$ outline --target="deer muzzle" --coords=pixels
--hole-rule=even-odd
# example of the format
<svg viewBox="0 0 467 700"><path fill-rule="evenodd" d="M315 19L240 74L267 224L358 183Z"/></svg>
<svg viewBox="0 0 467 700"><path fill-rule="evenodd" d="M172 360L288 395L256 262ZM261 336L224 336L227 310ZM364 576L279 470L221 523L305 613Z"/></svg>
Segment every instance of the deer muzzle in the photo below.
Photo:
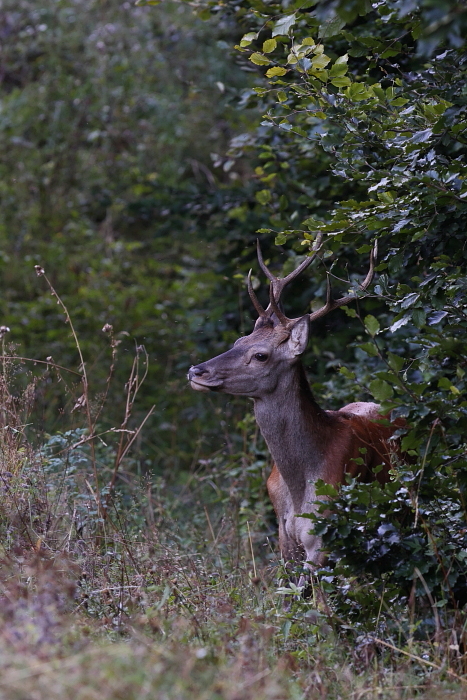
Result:
<svg viewBox="0 0 467 700"><path fill-rule="evenodd" d="M201 365L197 366L193 366L189 369L187 377L190 382L191 388L195 390L205 392L218 390L218 385L209 385L210 374L209 370Z"/></svg>

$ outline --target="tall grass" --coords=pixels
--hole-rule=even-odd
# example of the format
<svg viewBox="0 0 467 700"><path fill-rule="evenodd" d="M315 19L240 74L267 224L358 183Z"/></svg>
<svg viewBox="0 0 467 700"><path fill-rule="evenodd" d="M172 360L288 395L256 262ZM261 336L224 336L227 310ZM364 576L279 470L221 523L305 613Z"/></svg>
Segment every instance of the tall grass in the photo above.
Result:
<svg viewBox="0 0 467 700"><path fill-rule="evenodd" d="M324 589L325 606L294 594L294 586L280 579L282 569L276 553L275 526L264 486L268 460L251 418L247 417L238 428L242 436L239 450L194 462L191 474L169 479L138 473L136 456L131 451L142 426L132 423L132 410L148 357L137 348L121 424L102 433L99 427L105 408L106 391L94 398L85 373L85 360L82 356L73 390L66 384L75 426L71 428L64 414L62 432L33 441L34 405L40 380L30 375L24 360L14 359L3 345L0 390L2 396L0 442L0 698L13 699L174 699L197 698L234 700L328 698L366 698L401 699L467 696L465 653L458 631L446 629L435 639L398 636L397 627L380 625L385 615L410 615L410 609L380 610L375 628L344 613L341 584L339 600ZM43 380L50 381L52 364L57 381L64 369L50 359ZM111 330L107 329L112 347L109 383L117 357ZM31 379L21 391L15 389L19 373ZM283 605L284 594L292 600L289 610ZM345 584L356 589L363 584L355 580ZM67 309L63 309L70 328L73 324ZM82 416L82 427L76 427L76 416Z"/></svg>

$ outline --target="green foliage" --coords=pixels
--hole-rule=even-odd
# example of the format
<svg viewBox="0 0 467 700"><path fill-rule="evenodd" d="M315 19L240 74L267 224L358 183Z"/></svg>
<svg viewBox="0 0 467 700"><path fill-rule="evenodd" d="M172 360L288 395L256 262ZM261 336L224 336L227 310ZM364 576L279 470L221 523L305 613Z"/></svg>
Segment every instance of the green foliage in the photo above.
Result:
<svg viewBox="0 0 467 700"><path fill-rule="evenodd" d="M94 393L105 392L111 349L102 327L113 325L119 355L109 393L115 413L106 417L112 426L124 410L125 390L135 346L146 345L150 360L149 377L136 412L136 421L153 405L157 407L142 443L155 469L175 471L190 464L196 440L209 443L206 453L219 447L217 420L200 397L186 390L186 372L191 363L223 346L239 323L238 282L233 279L244 226L254 230L262 223L260 209L246 183L247 167L243 161L235 163L224 156L229 139L238 133L249 114L234 109L239 89L248 87L251 78L234 66L224 47L232 25L220 22L215 30L197 19L181 5L166 3L156 11L128 3L86 1L78 7L72 0L4 2L2 105L0 117L0 273L2 296L2 323L11 329L7 342L17 354L45 361L48 356L62 366L77 370L80 361L73 340L67 336L63 313L45 284L34 273L34 265L40 263L68 306L79 337ZM72 383L55 384L48 368L36 398L45 432L64 431L63 408L75 400ZM80 415L73 414L71 430L80 426ZM218 293L227 287L231 293L227 301Z"/></svg>
<svg viewBox="0 0 467 700"><path fill-rule="evenodd" d="M196 538L174 528L169 511L184 523L187 513L160 497L156 521L172 523L167 541L184 545L154 584L149 564L156 545L150 537L137 570L145 572L151 620L183 606L195 617L193 636L210 635L200 623L210 606L208 568L232 607L252 593L251 572L227 594L221 568L239 541L218 539L224 511L236 513L235 529L248 552L250 522L269 531L264 496L265 458L246 419L240 438L232 429L245 406L226 401L224 407L185 390L185 374L190 362L220 351L250 324L242 309L249 308L243 282L254 258L254 231L258 228L266 259L274 256L274 242L281 247L280 267L289 272L322 232L327 242L313 282L299 280L286 304L296 316L327 297L323 265L342 292L357 288L375 239L380 246L374 295L316 325L311 343L316 395L331 409L353 400L376 400L401 423L397 432L407 459L395 461L393 479L386 488L350 483L333 499L331 515L314 523L338 560L322 581L337 617L330 620L343 639L349 619L353 631L394 633L391 609L401 618L397 639L414 640L413 627L424 621L423 632L448 627L465 598L465 499L467 490L465 373L466 297L465 233L467 221L465 9L451 0L382 0L322 1L198 0L195 9L203 20L215 14L215 26L195 21L185 3L165 3L154 8L87 0L83 3L22 0L5 4L4 59L0 121L0 259L5 323L21 353L77 369L79 361L73 339L64 338L62 309L32 272L33 264L42 265L65 300L79 335L90 378L98 393L106 391L108 343L100 329L113 324L119 357L109 395L114 411L102 418L103 430L113 426L124 399L132 345L145 343L152 364L137 420L154 404L154 420L132 469L164 475L157 492L175 488L181 467L199 471L200 490L214 520L206 531L204 508L188 505ZM22 545L35 549L49 531L47 504L59 490L54 480L58 472L86 531L100 537L101 526L89 482L89 455L84 447L65 459L58 454L73 433L63 426L62 411L77 395L72 381L55 385L48 365L35 398L51 437L46 448L52 492L36 470L22 497L20 476L27 455L15 450L11 508L2 505L4 541L15 541L14 507L20 514ZM296 601L297 615L278 624L281 649L302 661L329 631L308 618L310 603ZM106 556L100 550L92 567L105 563L105 577L91 591L124 581L131 558L123 535ZM166 583L184 572L177 562L201 548L207 531L216 551L179 586ZM118 496L132 514L132 537L142 526L141 512L155 512L151 498L134 506L119 483ZM249 616L277 614L277 605L267 595L249 609ZM114 598L109 604L93 601L91 613L97 616L123 610ZM69 541L69 520L64 516L53 525L57 541ZM203 584L200 606L190 603L196 580ZM103 471L111 469L107 450L98 448ZM71 431L82 425L78 410L71 415ZM237 41L236 66L229 52Z"/></svg>
<svg viewBox="0 0 467 700"><path fill-rule="evenodd" d="M398 618L392 605L417 604L417 635L434 635L442 617L442 627L448 628L455 618L451 611L465 604L467 586L465 560L467 542L465 530L465 512L456 490L452 490L452 481L440 474L431 480L432 494L430 500L420 498L420 474L401 466L394 480L383 489L377 484L360 484L351 480L341 488L339 495L333 494L333 503L321 502L320 513L326 512L326 517L309 514L317 532L322 536L324 548L330 552L329 560L336 564L325 572L328 592L338 598L340 606L345 601L346 612L367 632L372 632L378 616L379 624L386 624L386 633L410 637L414 632L403 612ZM346 582L355 574L359 575L361 584L356 595L346 589ZM381 615L381 605L375 605L375 595L384 601L386 609ZM329 495L325 484L317 488L318 496ZM365 615L365 605L372 613Z"/></svg>
<svg viewBox="0 0 467 700"><path fill-rule="evenodd" d="M306 253L320 231L327 236L325 256L332 276L352 282L376 239L379 249L374 301L365 301L365 313L349 309L349 315L360 318L364 332L350 331L334 319L333 333L340 344L338 358L346 364L339 378L323 374L323 360L318 368L326 382L317 386L324 398L355 400L355 385L361 386L361 398L381 402L383 412L403 420L398 431L407 464L399 459L391 482L384 490L356 484L345 486L332 508L332 515L316 525L330 549L339 552L342 571L360 574L367 562L373 586L383 576L393 595L404 597L414 580L417 598L454 608L465 603L464 543L463 524L465 520L467 403L465 399L467 288L464 233L467 227L466 92L465 10L456 3L407 2L265 3L227 1L223 6L235 14L247 33L237 48L244 60L253 55L262 80L249 102L261 106L264 116L254 141L261 161L257 197L267 211L276 242ZM322 357L331 351L328 369L338 363L332 339L325 338L312 349ZM208 1L202 4L217 14L222 8ZM326 293L323 285L315 290L318 299Z"/></svg>
<svg viewBox="0 0 467 700"><path fill-rule="evenodd" d="M409 646L383 647L385 642L362 633L366 630L355 614L347 616L345 625L329 606L321 612L312 600L295 599L289 612L282 608L282 596L300 592L296 586L275 588L271 580L271 560L278 569L271 548L264 548L264 459L251 416L241 423L243 449L222 463L199 464L186 484L175 487L158 478L122 479L104 529L97 515L88 449L80 432L52 436L38 455L28 449L28 459L19 469L15 461L2 466L0 578L0 627L1 693L4 698L64 698L97 694L106 700L162 696L169 698L281 698L293 700L326 694L326 698L353 698L358 693L389 700L432 697L433 689L440 693L457 688L463 668L462 654L454 649L455 627L433 644L412 634ZM341 596L359 602L369 615L370 607L361 584ZM102 472L112 465L111 451L102 444L98 454ZM380 597L372 600L371 612L377 619ZM327 484L321 492L335 497ZM246 471L241 466L245 460L251 465ZM329 571L325 586L332 587Z"/></svg>

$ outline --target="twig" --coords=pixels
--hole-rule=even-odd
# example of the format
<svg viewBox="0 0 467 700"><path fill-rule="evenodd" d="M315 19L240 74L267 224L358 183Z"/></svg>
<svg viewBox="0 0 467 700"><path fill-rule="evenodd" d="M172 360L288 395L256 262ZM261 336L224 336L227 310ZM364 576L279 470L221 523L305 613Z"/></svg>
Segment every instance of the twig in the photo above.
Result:
<svg viewBox="0 0 467 700"><path fill-rule="evenodd" d="M252 557L253 569L255 580L257 577L257 573L255 559L252 541L250 527L249 528L249 523L247 520L247 525L249 540L251 555Z"/></svg>
<svg viewBox="0 0 467 700"><path fill-rule="evenodd" d="M153 405L142 422L139 427L135 430L132 438L127 444L125 448L119 457L118 461L116 461L110 482L109 481L108 488L109 492L106 499L105 510L108 508L110 493L113 488L115 484L118 469L122 461L126 455L147 421L154 411L156 407ZM121 429L121 432L128 432Z"/></svg>
<svg viewBox="0 0 467 700"><path fill-rule="evenodd" d="M419 493L422 479L430 446L433 435L435 428L441 423L438 417L433 422L431 428L425 451L422 462L415 498L415 508L414 529L417 525L419 513Z"/></svg>
<svg viewBox="0 0 467 700"><path fill-rule="evenodd" d="M31 362L35 364L45 364L53 367L57 369L63 370L76 375L81 378L83 376L81 373L66 367L59 365L52 361L35 359L22 356L12 355L14 356L6 355L0 355L0 360L18 360Z"/></svg>
<svg viewBox="0 0 467 700"><path fill-rule="evenodd" d="M57 302L61 307L65 315L66 320L70 327L71 331L78 353L80 359L81 377L83 388L83 394L89 432L91 435L93 432L93 425L89 397L89 386L86 368L79 341L71 317L65 304L54 288L41 266L37 265L35 267L36 274L40 277L44 277L52 295L57 299ZM90 443L92 465L96 491L96 499L99 515L103 514L100 494L98 477L94 443L92 440Z"/></svg>
<svg viewBox="0 0 467 700"><path fill-rule="evenodd" d="M419 656L403 650L398 648L390 643L375 637L372 638L376 643L391 649L423 664L431 667L437 670L441 671L445 670L447 674L460 681L463 683L467 684L467 678L460 676L450 669L443 669L443 667L439 665L429 661Z"/></svg>

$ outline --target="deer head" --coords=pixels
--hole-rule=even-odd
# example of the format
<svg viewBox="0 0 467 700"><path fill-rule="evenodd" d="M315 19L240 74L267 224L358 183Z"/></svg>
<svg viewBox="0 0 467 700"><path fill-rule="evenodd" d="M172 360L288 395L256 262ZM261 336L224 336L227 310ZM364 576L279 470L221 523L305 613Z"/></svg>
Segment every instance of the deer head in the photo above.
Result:
<svg viewBox="0 0 467 700"><path fill-rule="evenodd" d="M269 296L269 304L266 310L262 307L255 294L251 282L251 270L248 277L248 289L250 297L258 315L253 332L249 335L238 339L230 350L208 361L190 368L188 376L192 388L199 391L214 391L257 398L273 393L284 377L294 366L307 347L310 322L322 317L331 311L356 299L356 294L347 295L336 300L332 299L331 287L329 275L327 281L327 299L325 305L318 310L295 319L288 318L282 310L281 296L286 286L306 269L316 257L321 247L322 235L318 235L311 256L307 257L296 269L284 278L275 277L266 266L258 243L257 248L258 260L261 268L270 281ZM365 291L373 279L376 255L376 245L371 254L369 271L359 289Z"/></svg>

